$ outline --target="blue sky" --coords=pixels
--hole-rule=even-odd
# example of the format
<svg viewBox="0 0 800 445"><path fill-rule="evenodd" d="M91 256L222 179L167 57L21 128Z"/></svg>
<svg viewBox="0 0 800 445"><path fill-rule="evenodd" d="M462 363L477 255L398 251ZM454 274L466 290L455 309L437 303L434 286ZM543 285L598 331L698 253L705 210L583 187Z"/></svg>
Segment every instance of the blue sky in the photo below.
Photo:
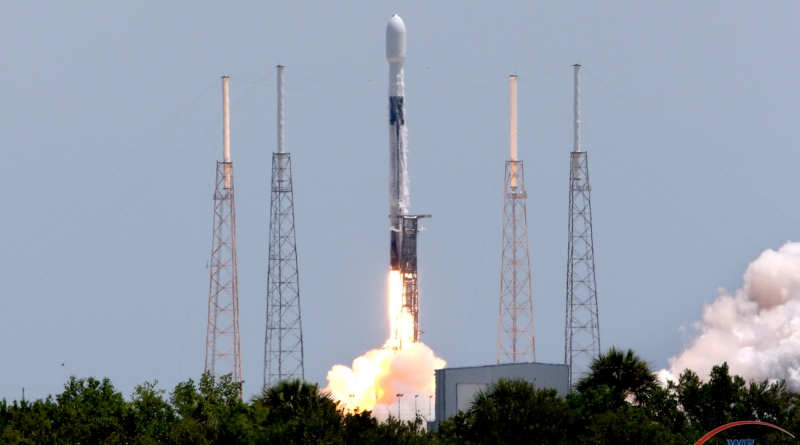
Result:
<svg viewBox="0 0 800 445"><path fill-rule="evenodd" d="M420 322L424 341L452 366L488 364L495 360L501 235L503 166L508 146L508 74L519 75L519 158L525 161L538 360L563 362L569 152L571 148L572 64L582 63L583 148L589 151L602 344L633 348L659 369L682 350L695 320L720 287L737 289L746 266L764 250L800 238L800 209L796 204L800 101L796 78L799 6L792 2L424 2L145 2L5 3L0 7L0 75L0 126L2 210L0 241L0 398L39 397L58 392L69 375L108 377L128 396L136 383L158 379L163 389L199 375L203 370L215 162L221 157L221 75L231 76L231 144L236 176L240 298L245 394L255 393L261 384L265 314L270 158L275 146L275 64L286 65L286 145L293 157L307 379L324 384L327 370L382 344L386 337L387 209L388 147L384 29L391 14L400 13L407 27L406 96L412 212L433 214L420 238Z"/></svg>

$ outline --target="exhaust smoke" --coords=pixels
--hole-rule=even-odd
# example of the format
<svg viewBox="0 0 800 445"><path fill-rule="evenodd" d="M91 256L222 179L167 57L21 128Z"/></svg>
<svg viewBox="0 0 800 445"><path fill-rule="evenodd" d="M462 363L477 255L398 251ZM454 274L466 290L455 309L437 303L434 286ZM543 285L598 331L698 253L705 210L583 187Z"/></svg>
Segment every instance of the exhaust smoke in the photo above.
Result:
<svg viewBox="0 0 800 445"><path fill-rule="evenodd" d="M704 307L702 320L692 325L699 332L691 345L678 356L670 359L670 371L663 370L658 374L662 381L668 379L675 380L684 369L691 369L702 377L709 375L712 367L727 362L732 373L740 375L746 379L765 380L785 379L791 391L800 391L800 242L788 242L777 250L768 249L749 265L744 274L744 286L733 293L721 288L717 299Z"/></svg>

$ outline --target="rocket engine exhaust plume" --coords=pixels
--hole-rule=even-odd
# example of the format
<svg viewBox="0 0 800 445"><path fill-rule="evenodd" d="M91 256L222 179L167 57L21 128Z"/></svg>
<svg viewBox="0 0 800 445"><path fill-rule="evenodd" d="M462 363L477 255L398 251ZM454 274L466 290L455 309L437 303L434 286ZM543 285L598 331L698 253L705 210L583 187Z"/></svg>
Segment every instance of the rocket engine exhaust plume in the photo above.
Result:
<svg viewBox="0 0 800 445"><path fill-rule="evenodd" d="M399 350L389 348L373 349L353 361L352 367L341 365L334 365L327 375L329 384L326 389L349 410L371 410L376 418L383 419L398 416L398 402L401 419L413 419L416 413L425 418L429 411L428 403L434 403L435 387L434 370L445 367L445 361L436 357L433 351L423 343L417 341ZM415 397L417 405L415 413ZM396 395L403 394L403 398Z"/></svg>
<svg viewBox="0 0 800 445"><path fill-rule="evenodd" d="M800 392L800 243L788 242L777 250L768 249L749 265L744 274L744 283L742 288L732 293L724 289L719 289L717 299L704 307L702 320L692 325L699 333L689 348L669 360L671 370L663 370L658 374L662 381L669 379L675 381L681 372L690 368L702 378L709 375L712 367L727 362L732 373L748 379L760 380L785 379L791 390Z"/></svg>
<svg viewBox="0 0 800 445"><path fill-rule="evenodd" d="M434 371L445 366L445 361L437 357L429 347L420 342L406 342L399 347L394 333L398 323L412 324L413 320L409 318L398 320L393 317L399 307L402 287L399 283L400 278L398 271L391 271L389 277L389 314L391 330L389 338L381 349L373 349L354 360L352 366L334 365L327 374L328 384L327 390L349 410L371 410L376 418L385 419L390 414L396 417L398 413L398 403L400 403L400 417L404 419L413 419L416 413L426 417L428 411L427 403L434 403L435 383ZM405 399L398 398L396 394L404 394ZM417 400L416 412L415 414L415 395Z"/></svg>

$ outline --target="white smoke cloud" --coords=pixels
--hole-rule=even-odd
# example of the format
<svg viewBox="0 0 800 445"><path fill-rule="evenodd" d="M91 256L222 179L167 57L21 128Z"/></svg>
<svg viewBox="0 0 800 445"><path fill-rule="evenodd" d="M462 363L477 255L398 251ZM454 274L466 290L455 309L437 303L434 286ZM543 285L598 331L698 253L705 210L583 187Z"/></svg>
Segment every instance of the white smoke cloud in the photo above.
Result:
<svg viewBox="0 0 800 445"><path fill-rule="evenodd" d="M663 381L668 378L674 380L686 369L694 370L702 379L709 375L712 367L727 362L732 374L737 374L747 379L785 379L791 390L800 391L800 243L789 242L777 250L766 250L749 265L744 275L744 286L733 293L721 288L716 300L704 307L702 320L692 325L699 333L689 348L676 357L670 358L670 372L661 371L658 378Z"/></svg>
<svg viewBox="0 0 800 445"><path fill-rule="evenodd" d="M327 374L328 383L327 390L349 410L358 409L372 410L374 416L380 420L385 420L390 415L406 420L414 418L416 414L427 418L431 404L435 402L435 384L434 371L445 366L445 361L437 357L429 347L422 343L412 343L399 350L391 349L389 340L386 347L369 351L354 361L351 367L335 364ZM396 394L403 394L402 399Z"/></svg>

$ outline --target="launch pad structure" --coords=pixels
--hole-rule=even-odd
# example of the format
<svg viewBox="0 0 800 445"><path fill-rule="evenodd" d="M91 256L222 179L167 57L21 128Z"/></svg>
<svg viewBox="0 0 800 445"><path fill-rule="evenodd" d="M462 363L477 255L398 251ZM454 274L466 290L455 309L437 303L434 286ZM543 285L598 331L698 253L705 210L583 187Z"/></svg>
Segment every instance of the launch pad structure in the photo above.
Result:
<svg viewBox="0 0 800 445"><path fill-rule="evenodd" d="M511 75L510 82L510 159L505 164L504 208L500 300L498 325L497 364L531 362L536 361L534 330L526 203L523 162L517 159L517 117L516 94L516 75Z"/></svg>
<svg viewBox="0 0 800 445"><path fill-rule="evenodd" d="M591 363L600 353L600 339L598 306L596 288L591 203L588 163L588 153L580 148L580 65L576 64L574 68L574 146L570 156L568 252L566 301L565 362L570 367L570 385L575 385L576 381L588 370Z"/></svg>
<svg viewBox="0 0 800 445"><path fill-rule="evenodd" d="M267 296L267 311L264 364L264 387L270 386L287 379L304 379L304 358L300 303L299 279L294 215L291 155L284 150L284 87L283 66L278 66L278 146L277 153L273 153L272 160L269 258Z"/></svg>
<svg viewBox="0 0 800 445"><path fill-rule="evenodd" d="M419 226L419 220L423 218L431 218L427 215L390 215L389 217L399 222L399 227L392 227L392 231L399 235L398 240L400 247L397 251L397 262L392 264L392 269L400 272L402 287L400 313L396 314L399 318L404 314L409 314L413 322L412 333L403 332L404 324L398 321L395 325L397 332L392 332L396 349L403 349L405 339L410 339L414 342L419 342L419 315L418 292L417 251L417 234L422 230Z"/></svg>
<svg viewBox="0 0 800 445"><path fill-rule="evenodd" d="M230 157L230 141L228 77L223 77L223 161L217 163L214 199L214 223L210 267L210 282L206 347L205 371L217 377L231 373L234 382L242 382L242 372L239 321L238 283L236 245L235 202L233 179L233 164Z"/></svg>

